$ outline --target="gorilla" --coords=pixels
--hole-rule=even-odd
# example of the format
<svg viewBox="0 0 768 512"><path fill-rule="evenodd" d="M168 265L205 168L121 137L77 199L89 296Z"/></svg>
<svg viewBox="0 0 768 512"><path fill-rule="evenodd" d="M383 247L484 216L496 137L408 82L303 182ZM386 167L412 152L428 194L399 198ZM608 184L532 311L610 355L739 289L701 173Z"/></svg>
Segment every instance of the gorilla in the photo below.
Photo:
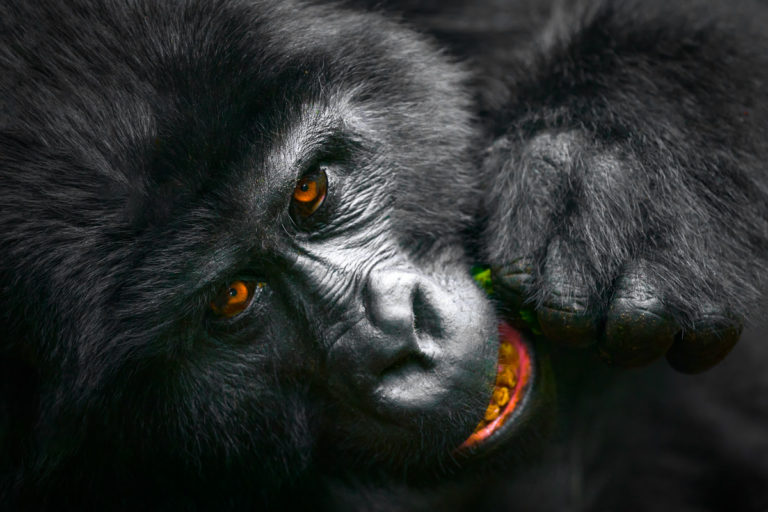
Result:
<svg viewBox="0 0 768 512"><path fill-rule="evenodd" d="M767 348L757 324L768 265L768 5L758 1L507 0L398 2L283 0L4 0L0 7L0 503L5 510L253 510L310 507L314 510L761 510L768 508Z"/></svg>

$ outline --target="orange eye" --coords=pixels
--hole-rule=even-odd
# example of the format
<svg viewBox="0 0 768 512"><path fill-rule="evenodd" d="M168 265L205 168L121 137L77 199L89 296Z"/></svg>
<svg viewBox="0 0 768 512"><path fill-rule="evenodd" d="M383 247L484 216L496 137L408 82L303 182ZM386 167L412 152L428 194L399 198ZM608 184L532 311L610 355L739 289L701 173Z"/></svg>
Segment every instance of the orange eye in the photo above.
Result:
<svg viewBox="0 0 768 512"><path fill-rule="evenodd" d="M224 291L210 303L211 310L218 316L222 317L231 318L243 312L249 305L257 288L261 288L266 285L260 282L244 281L238 280L230 283Z"/></svg>
<svg viewBox="0 0 768 512"><path fill-rule="evenodd" d="M322 167L318 172L302 177L297 183L293 192L293 207L298 214L304 217L308 217L318 210L324 201L327 193L327 176Z"/></svg>

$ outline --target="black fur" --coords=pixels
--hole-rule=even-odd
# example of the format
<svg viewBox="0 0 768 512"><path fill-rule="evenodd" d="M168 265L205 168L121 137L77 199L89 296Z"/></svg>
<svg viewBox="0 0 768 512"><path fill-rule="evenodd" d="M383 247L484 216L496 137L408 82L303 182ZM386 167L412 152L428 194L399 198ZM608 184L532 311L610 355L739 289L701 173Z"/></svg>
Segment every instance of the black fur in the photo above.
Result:
<svg viewBox="0 0 768 512"><path fill-rule="evenodd" d="M714 510L724 508L760 510L768 506L768 448L760 431L766 420L765 346L754 328L728 361L699 380L687 380L661 365L627 376L584 354L548 345L560 400L551 440L542 413L498 460L462 468L447 454L478 415L473 399L456 399L455 410L413 417L421 433L408 440L377 422L352 416L324 370L329 354L356 314L347 299L360 277L393 252L431 275L481 259L497 269L521 268L522 306L538 310L539 327L554 340L578 320L605 358L622 361L619 333L647 310L666 322L649 336L625 337L653 349L640 362L755 317L764 289L768 260L768 9L761 2L638 2L630 1L344 2L78 0L71 2L11 0L0 5L0 504L9 509L241 509L298 505L331 509ZM312 227L293 225L284 208L294 170L310 159L338 162L337 198L328 197L336 219L317 217ZM271 276L265 310L220 329L205 314L216 285L249 272ZM342 247L320 255L305 244L334 236ZM678 366L696 371L716 361L689 364L685 347Z"/></svg>

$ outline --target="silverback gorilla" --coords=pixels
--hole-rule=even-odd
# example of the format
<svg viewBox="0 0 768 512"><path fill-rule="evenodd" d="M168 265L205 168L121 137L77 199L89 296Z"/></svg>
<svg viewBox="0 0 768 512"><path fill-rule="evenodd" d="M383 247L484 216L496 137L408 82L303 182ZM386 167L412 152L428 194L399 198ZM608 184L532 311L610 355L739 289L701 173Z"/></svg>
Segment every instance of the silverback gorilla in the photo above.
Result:
<svg viewBox="0 0 768 512"><path fill-rule="evenodd" d="M713 371L692 379L724 358L759 309L768 255L768 5L747 1L510 1L378 3L352 0L339 4L293 0L3 0L0 10L0 505L5 510L255 510L300 507L322 510L762 510L768 507L766 344L745 340Z"/></svg>

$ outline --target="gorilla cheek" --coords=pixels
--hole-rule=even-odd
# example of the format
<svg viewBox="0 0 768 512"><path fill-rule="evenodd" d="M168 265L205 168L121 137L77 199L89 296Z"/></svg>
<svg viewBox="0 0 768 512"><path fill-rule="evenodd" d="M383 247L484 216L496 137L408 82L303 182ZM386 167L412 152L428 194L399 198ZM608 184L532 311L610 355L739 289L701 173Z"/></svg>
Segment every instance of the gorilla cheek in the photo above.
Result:
<svg viewBox="0 0 768 512"><path fill-rule="evenodd" d="M466 424L460 430L471 430L491 392L495 371L498 342L495 316L489 303L463 268L442 270L439 277L412 268L378 268L369 274L361 293L365 315L331 347L328 367L331 389L354 408L375 417L407 427L437 427L449 418Z"/></svg>

